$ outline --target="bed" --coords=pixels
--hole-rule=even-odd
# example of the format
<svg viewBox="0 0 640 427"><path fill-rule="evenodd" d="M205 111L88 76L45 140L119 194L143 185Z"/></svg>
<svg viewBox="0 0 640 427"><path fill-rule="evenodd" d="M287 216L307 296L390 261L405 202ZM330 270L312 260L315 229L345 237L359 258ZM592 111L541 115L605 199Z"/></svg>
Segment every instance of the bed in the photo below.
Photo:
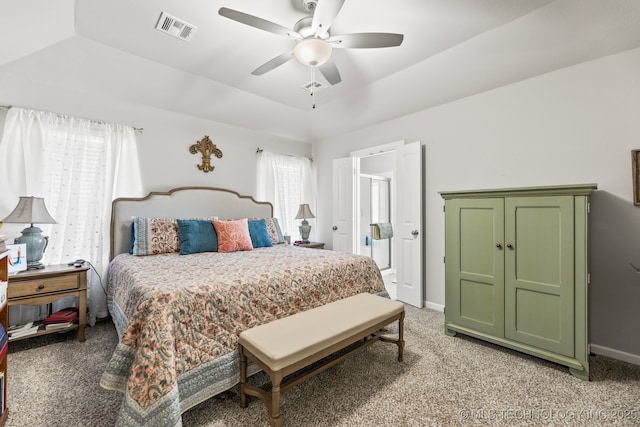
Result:
<svg viewBox="0 0 640 427"><path fill-rule="evenodd" d="M195 405L235 386L239 380L238 336L243 330L363 292L387 296L379 270L372 258L323 250L302 248L280 243L280 235L273 225L271 205L225 189L189 186L161 193L152 193L143 198L118 199L113 203L111 227L111 261L108 277L108 306L120 339L101 380L101 387L122 392L124 396L117 424L131 426L181 426L181 414ZM221 252L227 236L218 232L219 252L197 251L184 255L169 249L144 256L129 253L132 249L132 237L144 240L131 229L134 221L138 232L149 218L180 219L180 246L184 247L184 224L216 221L216 227L244 221L260 225L266 221L271 243L245 250ZM140 243L135 239L133 245L140 254Z"/></svg>

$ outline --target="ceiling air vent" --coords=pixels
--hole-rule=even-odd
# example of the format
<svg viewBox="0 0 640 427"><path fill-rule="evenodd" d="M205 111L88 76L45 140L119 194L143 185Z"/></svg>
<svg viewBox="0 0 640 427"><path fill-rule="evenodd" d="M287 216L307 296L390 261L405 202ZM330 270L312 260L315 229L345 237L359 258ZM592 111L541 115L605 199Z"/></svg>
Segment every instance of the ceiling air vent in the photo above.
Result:
<svg viewBox="0 0 640 427"><path fill-rule="evenodd" d="M166 13L162 12L155 28L160 31L184 41L189 41L195 32L197 27Z"/></svg>

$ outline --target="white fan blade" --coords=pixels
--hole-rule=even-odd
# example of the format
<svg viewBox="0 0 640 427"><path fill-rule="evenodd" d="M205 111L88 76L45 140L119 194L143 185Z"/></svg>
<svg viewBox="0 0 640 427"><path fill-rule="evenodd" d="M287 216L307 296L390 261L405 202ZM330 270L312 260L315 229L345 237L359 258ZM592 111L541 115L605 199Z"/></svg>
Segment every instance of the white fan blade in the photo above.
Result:
<svg viewBox="0 0 640 427"><path fill-rule="evenodd" d="M353 34L346 34L333 36L325 40L334 48L374 48L393 47L401 45L404 37L404 34L386 33L355 33Z"/></svg>
<svg viewBox="0 0 640 427"><path fill-rule="evenodd" d="M284 53L276 57L254 70L251 74L254 75L259 76L278 67L279 66L287 62L293 58L293 51Z"/></svg>
<svg viewBox="0 0 640 427"><path fill-rule="evenodd" d="M345 1L346 0L319 0L314 12L311 26L312 30L316 36L320 36L328 31L342 7Z"/></svg>
<svg viewBox="0 0 640 427"><path fill-rule="evenodd" d="M332 85L334 85L341 82L341 77L336 65L334 61L330 57L330 59L320 66L318 68L327 81Z"/></svg>
<svg viewBox="0 0 640 427"><path fill-rule="evenodd" d="M302 40L303 38L300 34L293 30L267 20L242 12L223 7L218 10L219 15L233 20L249 26L297 40Z"/></svg>

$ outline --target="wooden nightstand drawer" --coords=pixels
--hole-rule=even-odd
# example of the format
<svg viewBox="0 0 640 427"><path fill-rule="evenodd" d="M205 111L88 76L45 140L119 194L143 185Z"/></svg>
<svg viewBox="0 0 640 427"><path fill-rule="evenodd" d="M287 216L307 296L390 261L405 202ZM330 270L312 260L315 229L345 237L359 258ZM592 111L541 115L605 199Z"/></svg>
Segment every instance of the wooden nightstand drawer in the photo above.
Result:
<svg viewBox="0 0 640 427"><path fill-rule="evenodd" d="M16 281L11 278L8 290L8 298L16 298L24 296L31 296L59 291L71 290L79 288L80 282L78 274L70 274L54 277L40 278Z"/></svg>

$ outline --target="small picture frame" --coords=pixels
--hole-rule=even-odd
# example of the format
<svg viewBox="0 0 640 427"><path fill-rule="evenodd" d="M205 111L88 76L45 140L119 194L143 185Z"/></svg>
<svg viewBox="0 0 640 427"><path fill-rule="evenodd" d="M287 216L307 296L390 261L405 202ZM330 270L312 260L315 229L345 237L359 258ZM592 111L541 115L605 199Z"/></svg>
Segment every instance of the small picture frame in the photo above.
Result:
<svg viewBox="0 0 640 427"><path fill-rule="evenodd" d="M27 264L26 253L27 251L26 244L10 244L6 246L9 251L8 268L8 274L14 274L20 271L23 271L27 269Z"/></svg>

